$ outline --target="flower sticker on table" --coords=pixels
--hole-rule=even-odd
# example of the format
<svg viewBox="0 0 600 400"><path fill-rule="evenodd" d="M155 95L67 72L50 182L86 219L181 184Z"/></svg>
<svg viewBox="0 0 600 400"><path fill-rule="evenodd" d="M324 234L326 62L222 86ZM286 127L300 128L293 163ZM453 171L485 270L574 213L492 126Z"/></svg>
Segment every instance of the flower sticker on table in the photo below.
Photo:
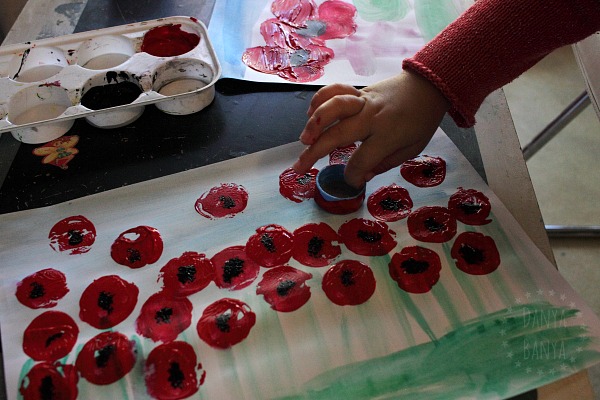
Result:
<svg viewBox="0 0 600 400"><path fill-rule="evenodd" d="M68 169L67 165L79 151L79 150L74 147L79 141L79 136L75 135L70 136L64 136L47 143L40 147L35 148L32 152L35 155L44 157L41 162L44 164L48 164L57 166L62 169Z"/></svg>
<svg viewBox="0 0 600 400"><path fill-rule="evenodd" d="M356 8L351 4L343 1L333 0L326 1L317 7L316 3L312 0L274 0L271 6L271 11L275 17L261 23L260 32L265 41L265 45L246 49L242 56L242 60L248 67L263 73L277 75L284 79L294 82L312 82L323 76L325 66L334 58L334 51L325 45L326 40L345 38L355 33L357 26L355 22Z"/></svg>

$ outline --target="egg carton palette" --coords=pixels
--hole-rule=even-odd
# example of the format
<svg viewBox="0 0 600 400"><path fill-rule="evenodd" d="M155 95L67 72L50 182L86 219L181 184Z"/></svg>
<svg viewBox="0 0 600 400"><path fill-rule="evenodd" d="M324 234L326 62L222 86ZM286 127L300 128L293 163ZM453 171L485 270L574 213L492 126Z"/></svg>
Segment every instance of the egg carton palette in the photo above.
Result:
<svg viewBox="0 0 600 400"><path fill-rule="evenodd" d="M203 23L192 17L176 16L12 45L0 47L0 133L9 132L18 140L25 143L44 143L58 138L69 130L77 118L85 118L91 125L102 128L116 128L132 123L142 114L146 105L155 103L158 109L168 114L185 115L200 111L213 101L215 94L214 84L221 75L221 68Z"/></svg>

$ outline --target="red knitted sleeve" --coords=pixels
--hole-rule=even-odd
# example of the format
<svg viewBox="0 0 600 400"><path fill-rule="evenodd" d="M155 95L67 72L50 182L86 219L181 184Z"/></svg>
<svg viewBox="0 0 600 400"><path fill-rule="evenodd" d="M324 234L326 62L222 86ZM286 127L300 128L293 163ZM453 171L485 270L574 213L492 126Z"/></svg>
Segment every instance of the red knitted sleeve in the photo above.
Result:
<svg viewBox="0 0 600 400"><path fill-rule="evenodd" d="M404 60L403 68L417 72L432 82L451 103L450 114L458 125L464 127L472 126L475 122L475 114L487 95L508 83L530 68L550 52L559 47L576 42L600 30L600 0L478 0L456 20L421 49L414 57Z"/></svg>

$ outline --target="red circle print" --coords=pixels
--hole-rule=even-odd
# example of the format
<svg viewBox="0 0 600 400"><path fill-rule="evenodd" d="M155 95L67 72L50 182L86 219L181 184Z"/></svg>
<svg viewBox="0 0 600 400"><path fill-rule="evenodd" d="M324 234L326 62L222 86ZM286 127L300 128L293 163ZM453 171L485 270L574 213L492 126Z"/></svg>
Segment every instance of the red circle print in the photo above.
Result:
<svg viewBox="0 0 600 400"><path fill-rule="evenodd" d="M231 246L215 254L211 259L215 269L215 282L218 287L233 290L238 290L249 286L257 277L259 273L260 267L256 262L249 258L245 250L245 246Z"/></svg>
<svg viewBox="0 0 600 400"><path fill-rule="evenodd" d="M492 221L488 219L491 209L491 203L486 195L474 189L464 189L460 186L457 191L450 196L448 203L448 210L454 215L457 220L469 225L482 225L490 223Z"/></svg>
<svg viewBox="0 0 600 400"><path fill-rule="evenodd" d="M205 218L213 219L222 218L230 218L241 212L246 208L248 201L248 193L243 186L232 183L224 183L219 186L214 187L204 193L197 200L195 204L196 211Z"/></svg>
<svg viewBox="0 0 600 400"><path fill-rule="evenodd" d="M187 398L196 393L203 382L205 373L203 371L200 381L197 376L196 369L201 367L197 363L197 357L194 349L190 344L180 341L176 341L170 343L162 344L153 349L148 356L145 363L145 381L148 394L153 398L161 400L175 400Z"/></svg>
<svg viewBox="0 0 600 400"><path fill-rule="evenodd" d="M493 239L480 233L474 232L464 232L457 237L451 249L451 255L456 261L456 266L462 271L468 274L475 275L483 275L488 274L496 270L500 264L500 255Z"/></svg>
<svg viewBox="0 0 600 400"><path fill-rule="evenodd" d="M281 173L279 177L279 190L281 195L285 198L294 202L299 203L309 199L314 198L316 189L316 176L319 170L313 168L305 174L301 175L296 173L292 168L288 168Z"/></svg>
<svg viewBox="0 0 600 400"><path fill-rule="evenodd" d="M138 287L134 284L126 281L116 275L105 276L93 281L82 293L79 303L80 308L79 317L83 321L98 329L108 329L118 324L123 321L131 314L137 303L139 291Z"/></svg>
<svg viewBox="0 0 600 400"><path fill-rule="evenodd" d="M388 254L397 244L394 231L390 230L387 224L381 221L373 221L360 218L356 218L346 222L339 227L338 232L343 242L347 248L356 254L367 256L380 256Z"/></svg>
<svg viewBox="0 0 600 400"><path fill-rule="evenodd" d="M347 164L350 158L354 151L358 148L357 144L353 144L346 146L340 147L333 150L329 155L329 165L340 164Z"/></svg>
<svg viewBox="0 0 600 400"><path fill-rule="evenodd" d="M83 347L76 360L76 366L81 376L89 382L98 385L107 385L115 382L122 378L130 372L134 366L136 361L136 347L135 342L128 339L123 333L107 331L99 334L89 340Z"/></svg>
<svg viewBox="0 0 600 400"><path fill-rule="evenodd" d="M66 278L62 272L51 268L47 268L36 272L28 276L17 284L16 295L18 301L24 305L33 309L46 308L51 308L56 306L58 300L62 299L69 291L67 287Z"/></svg>
<svg viewBox="0 0 600 400"><path fill-rule="evenodd" d="M322 282L322 288L327 297L335 304L342 306L349 305L357 305L366 302L374 293L376 286L376 282L372 271L367 265L355 260L343 260L330 267L323 277Z"/></svg>
<svg viewBox="0 0 600 400"><path fill-rule="evenodd" d="M431 290L433 286L437 283L440 277L441 263L439 256L432 250L418 246L404 247L399 253L394 254L389 265L389 273L393 280L395 280L400 288L405 291L411 293L425 293Z"/></svg>
<svg viewBox="0 0 600 400"><path fill-rule="evenodd" d="M150 296L143 305L136 321L136 332L141 335L150 339L156 342L160 341L166 343L176 340L177 336L191 325L193 304L185 297L176 298L165 292L159 292Z"/></svg>
<svg viewBox="0 0 600 400"><path fill-rule="evenodd" d="M444 181L446 174L446 161L440 157L433 157L425 155L420 156L406 161L400 166L400 172L403 178L408 182L418 187L431 187L439 185Z"/></svg>
<svg viewBox="0 0 600 400"><path fill-rule="evenodd" d="M82 254L88 252L95 241L96 235L96 231L93 223L83 216L79 215L66 218L55 224L51 229L48 236L50 240L50 245L55 251L62 252L69 254Z"/></svg>
<svg viewBox="0 0 600 400"><path fill-rule="evenodd" d="M116 263L133 268L140 268L146 265L155 263L159 259L162 254L163 248L163 242L159 232L154 228L147 226L138 226L121 233L111 246L111 256Z"/></svg>
<svg viewBox="0 0 600 400"><path fill-rule="evenodd" d="M141 51L159 57L167 57L178 56L188 52L195 48L200 41L200 37L194 33L187 32L181 29L181 24L170 24L153 28L147 31L143 38L141 46Z"/></svg>
<svg viewBox="0 0 600 400"><path fill-rule="evenodd" d="M256 317L248 305L241 301L229 298L224 298L213 303L206 308L198 322L197 327L197 333L202 340L212 347L224 349L232 346L240 342L246 338L256 321Z"/></svg>
<svg viewBox="0 0 600 400"><path fill-rule="evenodd" d="M368 210L373 217L378 220L388 222L398 221L408 216L413 206L412 200L407 190L395 184L382 187L378 189L370 195L367 201L367 206Z"/></svg>
<svg viewBox="0 0 600 400"><path fill-rule="evenodd" d="M163 290L177 297L186 296L199 292L208 286L214 279L215 274L213 265L210 259L206 258L205 254L194 252L184 252L180 257L171 259L160 271L159 279L163 279Z"/></svg>
<svg viewBox="0 0 600 400"><path fill-rule="evenodd" d="M457 230L457 225L456 220L446 207L435 206L426 206L418 209L410 214L407 220L407 224L409 233L414 239L424 242L437 243L441 243L446 242L453 238Z"/></svg>
<svg viewBox="0 0 600 400"><path fill-rule="evenodd" d="M341 253L341 248L339 244L340 239L336 231L325 223L309 223L298 228L293 232L294 246L292 253L294 259L304 265L311 267L323 267L331 264Z"/></svg>
<svg viewBox="0 0 600 400"><path fill-rule="evenodd" d="M23 339L23 352L36 361L55 361L69 354L76 342L79 332L79 330L74 320L70 316L63 312L57 311L47 311L33 319L24 332Z"/></svg>
<svg viewBox="0 0 600 400"><path fill-rule="evenodd" d="M262 266L267 268L282 265L288 262L291 257L293 245L292 233L291 233L281 226L273 224L258 228L255 234L250 237L246 244L246 253L252 260Z"/></svg>
<svg viewBox="0 0 600 400"><path fill-rule="evenodd" d="M45 400L49 399L64 400L76 400L78 393L77 385L78 379L78 375L76 369L71 365L61 365L57 363L51 363L43 362L34 365L23 380L19 389L19 391L25 400Z"/></svg>
<svg viewBox="0 0 600 400"><path fill-rule="evenodd" d="M301 307L310 299L311 295L310 288L305 284L307 280L311 279L312 275L292 267L286 265L273 268L264 273L262 279L258 284L256 292L259 295L263 295L266 302L271 305L271 308L280 312L289 312L297 310Z"/></svg>

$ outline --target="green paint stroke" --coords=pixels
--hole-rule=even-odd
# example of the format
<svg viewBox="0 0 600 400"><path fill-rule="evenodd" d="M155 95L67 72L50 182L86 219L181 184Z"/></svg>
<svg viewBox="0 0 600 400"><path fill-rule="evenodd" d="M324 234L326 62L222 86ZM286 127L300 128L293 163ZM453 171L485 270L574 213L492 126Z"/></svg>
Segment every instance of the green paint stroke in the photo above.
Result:
<svg viewBox="0 0 600 400"><path fill-rule="evenodd" d="M453 4L452 0L415 0L414 5L416 21L419 28L423 36L426 40L430 40L460 15L460 11Z"/></svg>
<svg viewBox="0 0 600 400"><path fill-rule="evenodd" d="M462 326L446 334L435 342L429 342L381 357L332 369L321 374L304 384L301 392L279 399L389 399L393 398L432 399L473 398L481 399L511 396L537 387L571 374L600 359L600 353L591 347L592 340L585 327L568 325L567 321L577 315L578 310L559 307L546 303L535 303L506 309L465 322Z"/></svg>
<svg viewBox="0 0 600 400"><path fill-rule="evenodd" d="M404 18L410 9L410 3L406 0L354 0L353 2L361 18L369 22L382 21L398 21Z"/></svg>

